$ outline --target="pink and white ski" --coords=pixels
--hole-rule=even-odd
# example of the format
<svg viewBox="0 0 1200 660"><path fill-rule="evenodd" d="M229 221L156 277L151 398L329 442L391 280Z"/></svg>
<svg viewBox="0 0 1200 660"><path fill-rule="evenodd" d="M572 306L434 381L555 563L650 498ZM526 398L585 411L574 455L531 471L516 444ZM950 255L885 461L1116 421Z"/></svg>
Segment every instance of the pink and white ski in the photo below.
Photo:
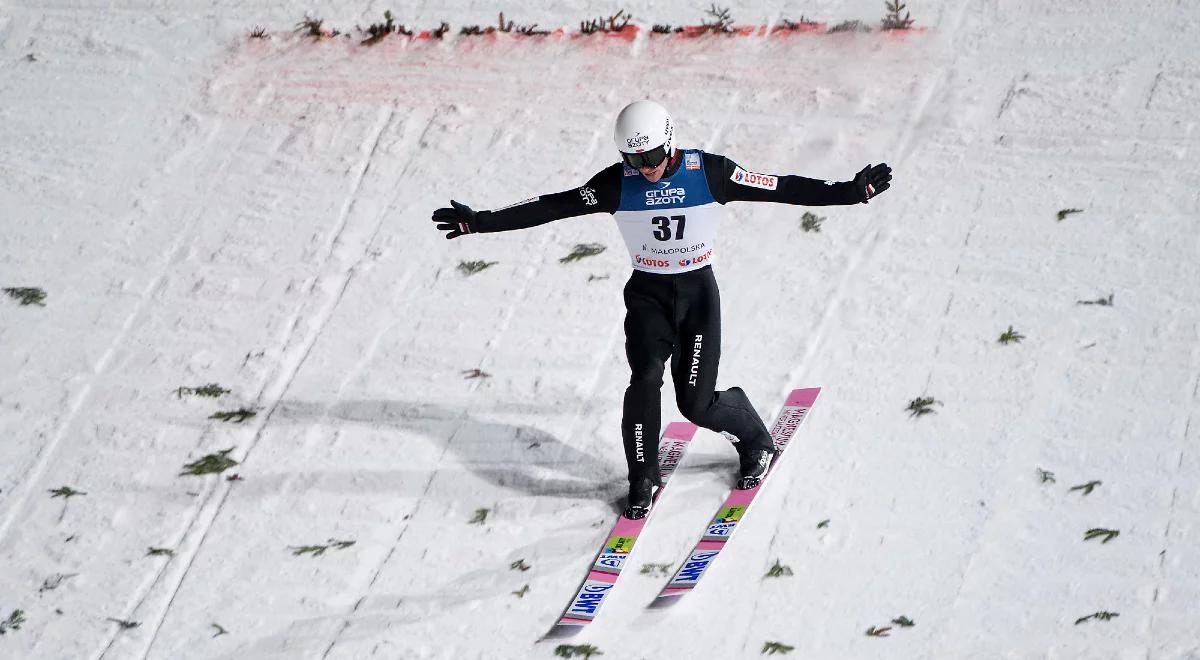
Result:
<svg viewBox="0 0 1200 660"><path fill-rule="evenodd" d="M587 577L576 595L544 638L556 638L574 635L594 619L605 599L614 586L640 534L657 507L657 503L665 491L671 476L682 459L697 429L695 424L676 422L668 425L663 434L658 451L660 473L663 485L656 493L649 513L641 519L633 520L621 514L598 554Z"/></svg>
<svg viewBox="0 0 1200 660"><path fill-rule="evenodd" d="M665 607L675 604L687 593L696 587L704 573L728 542L739 524L744 518L750 506L779 464L795 432L816 400L821 388L807 388L792 390L771 430L776 455L762 481L755 488L744 490L732 490L708 526L704 534L689 556L652 603L651 607Z"/></svg>

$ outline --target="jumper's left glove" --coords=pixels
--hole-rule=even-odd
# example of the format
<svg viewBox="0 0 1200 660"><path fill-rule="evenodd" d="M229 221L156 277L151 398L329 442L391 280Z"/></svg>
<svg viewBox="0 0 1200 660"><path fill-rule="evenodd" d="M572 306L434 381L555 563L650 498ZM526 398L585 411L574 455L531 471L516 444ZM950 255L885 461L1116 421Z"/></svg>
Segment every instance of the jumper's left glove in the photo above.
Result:
<svg viewBox="0 0 1200 660"><path fill-rule="evenodd" d="M446 232L446 239L452 239L464 235L474 233L478 231L476 223L477 212L467 206L456 201L452 200L451 207L441 208L434 211L432 215L432 220L436 225L437 229Z"/></svg>
<svg viewBox="0 0 1200 660"><path fill-rule="evenodd" d="M870 199L889 188L892 177L890 167L884 163L876 165L868 165L857 173L852 183L859 196L862 203L869 203Z"/></svg>

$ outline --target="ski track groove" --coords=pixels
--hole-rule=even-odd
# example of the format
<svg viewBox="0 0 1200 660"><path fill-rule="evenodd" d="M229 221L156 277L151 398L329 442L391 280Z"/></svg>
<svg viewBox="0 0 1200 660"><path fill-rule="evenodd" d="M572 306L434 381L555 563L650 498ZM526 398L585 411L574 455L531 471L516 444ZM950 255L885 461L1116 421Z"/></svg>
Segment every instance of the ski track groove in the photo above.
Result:
<svg viewBox="0 0 1200 660"><path fill-rule="evenodd" d="M183 255L194 239L192 235L198 221L209 205L209 201L212 197L230 164L234 162L234 157L241 149L250 133L248 126L236 141L235 147L227 151L227 156L210 179L208 189L199 202L194 205L197 209L171 250L167 252L168 256L162 270L148 289L160 289L165 283L165 277L170 268L180 262ZM172 562L167 562L158 568L131 611L136 611L147 595L161 579L170 566ZM119 629L109 634L103 649L94 657L103 658L111 649L120 635ZM261 107L270 89L264 88L251 105L252 109ZM211 143L220 132L221 124L217 124L208 139ZM203 508L202 504L194 511L193 516ZM139 305L138 313L144 304L144 300ZM127 327L132 324L127 320Z"/></svg>
<svg viewBox="0 0 1200 660"><path fill-rule="evenodd" d="M457 424L444 446L436 465L410 514L406 517L394 543L376 569L365 591L355 601L355 605L334 634L333 638L320 657L324 660L331 654L342 635L351 625L356 615L394 555L411 524L407 524L418 514L433 483L441 472L440 468L467 416L467 407L457 417ZM507 330L520 304L528 294L528 283L538 275L547 264L548 244L555 240L558 232L546 231L537 251L543 258L528 270L524 284L514 296L509 297L511 303L506 309L506 313L493 336L487 343L490 347L489 354ZM583 154L572 173L578 178L582 169L591 160L600 141L592 140L587 152ZM567 437L571 437L590 398L584 398L579 405L573 423L567 428ZM593 374L591 389L593 393L605 365L601 355ZM478 368L483 369L488 363L487 354L480 360ZM480 385L476 384L469 391L475 392ZM546 74L553 75L553 70Z"/></svg>
<svg viewBox="0 0 1200 660"><path fill-rule="evenodd" d="M896 231L885 232L876 228L860 243L858 248L851 256L821 316L813 326L812 337L799 363L787 376L783 387L776 398L786 397L800 377L808 371L808 366L823 345L830 326L848 292L857 281L859 273L865 265L871 263L881 248L887 248ZM899 155L895 162L898 166L908 161L915 149L912 144L918 126L923 121L938 90L945 86L949 74L958 59L944 60L920 94L917 105L892 149ZM951 47L974 0L962 0L943 38ZM772 524L775 530L767 547L767 555L774 547L778 532L780 511L787 511L792 495L792 488L785 495L780 509L776 510ZM741 648L743 653L749 653L750 627L746 625ZM756 599L750 619L755 621L760 607L760 600Z"/></svg>
<svg viewBox="0 0 1200 660"><path fill-rule="evenodd" d="M194 239L194 232L218 181L233 160L231 155L223 161L212 178L203 199L170 249L166 251L167 257L163 262L156 275L146 287L137 304L100 358L94 363L92 377L77 395L64 421L60 424L51 441L40 451L35 466L28 472L24 482L13 489L23 491L13 499L13 503L0 526L0 547L4 544L10 528L23 510L37 483L41 481L49 467L50 461L75 421L78 415L88 402L94 386L103 376L113 356L125 342L139 319L144 317L152 303L157 301L157 295L165 285L171 268ZM264 96L261 92L253 101L254 106L261 105ZM247 132L238 141L239 146L249 132Z"/></svg>
<svg viewBox="0 0 1200 660"><path fill-rule="evenodd" d="M270 385L265 383L257 398L260 405L265 397L269 399L263 419L242 456L242 464L247 463L250 455L264 436L271 418L316 344L342 298L353 276L353 268L347 270L342 283L335 294L318 312L315 327L310 331L299 357L287 366L284 354L274 380L276 392L269 392ZM167 602L155 620L153 630L139 657L145 660L150 656L167 617L205 542L232 491L232 486L220 481L217 486L211 491L182 535L186 539L190 534L198 537L188 552L177 555L184 565L170 592ZM331 259L342 234L349 224L349 218L380 142L395 114L394 104L374 129L370 148L360 164L360 170L338 219L336 227L328 244L326 254L315 270L320 273ZM282 344L284 352L291 343L305 306L301 301L288 336ZM156 580L134 608L134 612L151 596L160 580ZM200 515L210 504L214 509L206 519ZM115 634L100 658L104 657L119 635ZM314 282L314 288L321 277L319 273ZM211 504L215 495L216 505Z"/></svg>

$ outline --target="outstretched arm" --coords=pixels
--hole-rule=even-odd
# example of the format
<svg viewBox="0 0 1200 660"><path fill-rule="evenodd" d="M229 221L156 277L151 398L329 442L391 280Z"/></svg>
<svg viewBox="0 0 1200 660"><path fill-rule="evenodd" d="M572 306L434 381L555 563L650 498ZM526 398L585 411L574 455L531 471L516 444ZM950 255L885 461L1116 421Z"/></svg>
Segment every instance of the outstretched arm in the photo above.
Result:
<svg viewBox="0 0 1200 660"><path fill-rule="evenodd" d="M556 220L599 212L614 213L619 205L621 165L615 164L595 175L583 186L556 193L537 197L495 210L475 211L456 201L451 202L451 207L436 209L432 217L437 229L447 232L446 237L452 238L471 233L486 233L524 229L544 224Z"/></svg>
<svg viewBox="0 0 1200 660"><path fill-rule="evenodd" d="M767 175L746 171L731 160L723 156L705 153L705 175L715 200L722 204L732 201L748 201L771 202L810 206L843 205L866 203L873 197L890 187L891 169L885 164L869 165L857 174L853 180L840 182L825 181L792 175Z"/></svg>

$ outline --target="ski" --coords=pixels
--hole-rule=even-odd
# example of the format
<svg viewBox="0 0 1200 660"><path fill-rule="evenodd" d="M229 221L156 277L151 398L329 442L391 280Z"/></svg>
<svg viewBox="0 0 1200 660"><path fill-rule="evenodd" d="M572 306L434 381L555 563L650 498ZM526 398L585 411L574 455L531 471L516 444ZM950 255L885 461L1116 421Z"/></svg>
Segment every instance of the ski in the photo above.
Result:
<svg viewBox="0 0 1200 660"><path fill-rule="evenodd" d="M788 397L771 431L776 454L762 480L756 487L746 490L733 489L708 525L706 531L687 559L651 604L655 608L667 607L676 603L687 593L696 587L702 576L731 538L738 525L745 517L750 506L780 462L794 434L817 398L821 388L794 389Z"/></svg>
<svg viewBox="0 0 1200 660"><path fill-rule="evenodd" d="M579 591L544 638L557 638L575 635L594 619L608 594L614 586L640 534L652 515L669 482L670 477L682 459L697 429L695 424L676 422L668 425L663 434L658 453L660 473L663 484L654 495L653 503L647 515L641 519L633 520L621 515L608 535Z"/></svg>

